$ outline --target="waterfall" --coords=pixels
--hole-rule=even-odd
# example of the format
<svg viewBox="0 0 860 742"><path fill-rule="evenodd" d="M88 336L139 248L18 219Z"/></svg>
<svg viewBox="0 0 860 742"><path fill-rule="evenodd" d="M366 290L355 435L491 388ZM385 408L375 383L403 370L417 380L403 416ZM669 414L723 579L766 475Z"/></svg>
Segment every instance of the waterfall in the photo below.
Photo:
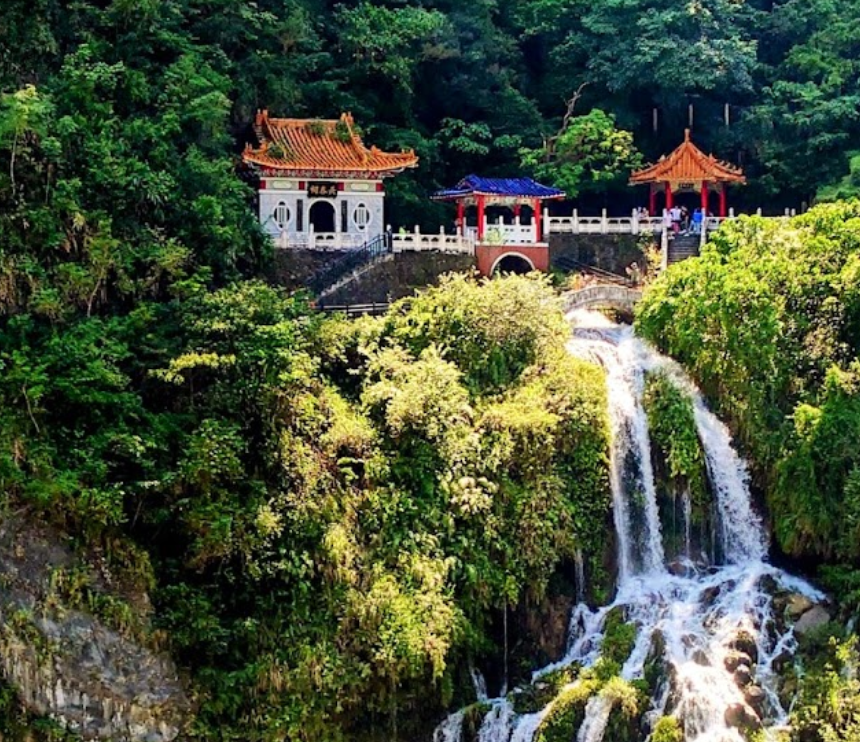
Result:
<svg viewBox="0 0 860 742"><path fill-rule="evenodd" d="M486 681L482 673L473 666L470 666L470 673L477 702L484 702L488 700L488 697Z"/></svg>
<svg viewBox="0 0 860 742"><path fill-rule="evenodd" d="M506 699L501 699L495 702L483 722L478 734L478 742L498 742L502 740L509 741L513 731L513 710L509 703Z"/></svg>
<svg viewBox="0 0 860 742"><path fill-rule="evenodd" d="M460 710L447 717L434 731L433 742L460 742L462 738L463 723L465 716L465 712Z"/></svg>
<svg viewBox="0 0 860 742"><path fill-rule="evenodd" d="M619 568L616 597L610 605L592 610L582 602L572 610L564 658L533 673L532 682L573 663L589 668L599 660L606 618L613 609L622 608L626 620L636 626L636 641L620 675L625 681L642 678L657 635L661 636L658 659L668 670L664 684L656 690L646 717L652 720L667 712L682 723L686 742L743 742L736 718L753 718L766 729L784 725L789 715L780 700L773 661L797 648L793 630L774 620L771 584L821 602L824 597L809 585L766 563L768 544L763 526L750 501L748 468L733 447L729 430L710 412L700 392L676 363L660 355L636 337L631 328L614 325L601 315L577 311L571 315L575 332L568 348L572 354L600 364L606 371L611 437L610 479ZM646 373L660 370L692 400L695 423L703 450L716 513L712 563L708 570L691 568L678 575L666 568L647 420L642 400ZM479 732L479 742L532 742L552 703L541 711L517 717L506 697L494 700ZM613 710L611 700L599 693L587 701L584 720L577 731L576 742L601 742ZM683 495L685 555L690 559L691 493ZM458 742L459 737L442 737L440 731L451 722L451 716L438 728L433 742Z"/></svg>
<svg viewBox="0 0 860 742"><path fill-rule="evenodd" d="M585 597L586 585L585 568L583 555L581 550L577 548L574 553L575 577L575 582L576 598L578 603L584 602Z"/></svg>

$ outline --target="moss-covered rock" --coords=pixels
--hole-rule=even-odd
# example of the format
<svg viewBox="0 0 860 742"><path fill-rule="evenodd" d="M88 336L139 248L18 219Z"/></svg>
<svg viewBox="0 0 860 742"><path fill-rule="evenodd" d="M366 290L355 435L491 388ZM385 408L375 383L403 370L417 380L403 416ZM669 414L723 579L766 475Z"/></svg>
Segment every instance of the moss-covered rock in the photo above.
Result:
<svg viewBox="0 0 860 742"><path fill-rule="evenodd" d="M604 625L603 639L601 647L601 659L622 666L629 657L635 645L636 633L636 626L632 623L626 622L623 607L617 606L607 613Z"/></svg>
<svg viewBox="0 0 860 742"><path fill-rule="evenodd" d="M603 739L615 742L642 742L646 736L642 727L642 715L647 705L647 698L642 688L617 677L610 680L601 691L601 695L612 703L612 708Z"/></svg>
<svg viewBox="0 0 860 742"><path fill-rule="evenodd" d="M584 719L586 705L590 697L600 689L600 682L595 679L581 681L563 690L556 699L539 726L533 742L569 742L575 738L576 733Z"/></svg>
<svg viewBox="0 0 860 742"><path fill-rule="evenodd" d="M675 384L666 373L650 373L646 380L644 404L648 419L652 445L652 454L666 555L697 559L703 554L713 556L715 545L712 541L713 498L709 489L704 454L698 435L691 398ZM689 519L689 532L685 526Z"/></svg>
<svg viewBox="0 0 860 742"><path fill-rule="evenodd" d="M463 742L477 742L479 731L484 719L491 708L490 704L483 702L478 702L464 709L462 736Z"/></svg>
<svg viewBox="0 0 860 742"><path fill-rule="evenodd" d="M678 719L672 716L663 716L658 720L654 726L651 738L651 742L683 742L684 736L682 727Z"/></svg>
<svg viewBox="0 0 860 742"><path fill-rule="evenodd" d="M533 713L546 707L560 692L564 688L572 683L578 675L580 667L576 664L556 670L544 676L532 684L516 690L510 695L509 699L516 713L521 714Z"/></svg>
<svg viewBox="0 0 860 742"><path fill-rule="evenodd" d="M659 630L655 630L652 635L650 648L644 664L643 677L647 685L649 695L655 695L659 689L667 679L668 667L665 657L666 644L664 634Z"/></svg>

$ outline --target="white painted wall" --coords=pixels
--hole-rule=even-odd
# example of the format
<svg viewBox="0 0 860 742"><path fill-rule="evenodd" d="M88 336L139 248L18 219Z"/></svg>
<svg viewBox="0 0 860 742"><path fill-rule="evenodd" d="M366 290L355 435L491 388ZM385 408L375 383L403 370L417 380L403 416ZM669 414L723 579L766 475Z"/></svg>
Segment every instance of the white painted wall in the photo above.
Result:
<svg viewBox="0 0 860 742"><path fill-rule="evenodd" d="M316 201L326 201L335 208L335 232L341 235L341 242L358 246L383 234L385 229L384 214L385 192L378 190L379 181L345 181L345 188L334 198L307 198L307 185L316 181L310 179L265 178L265 187L259 190L259 218L264 230L280 244L303 246L307 243L310 232L310 209ZM357 209L362 205L366 208L369 220L363 230L357 220ZM281 203L286 205L286 222L281 227L276 220L276 211ZM348 206L347 231L342 231L342 205L344 201ZM297 218L300 201L303 210L302 229L298 229ZM305 184L305 188L299 189L300 182Z"/></svg>

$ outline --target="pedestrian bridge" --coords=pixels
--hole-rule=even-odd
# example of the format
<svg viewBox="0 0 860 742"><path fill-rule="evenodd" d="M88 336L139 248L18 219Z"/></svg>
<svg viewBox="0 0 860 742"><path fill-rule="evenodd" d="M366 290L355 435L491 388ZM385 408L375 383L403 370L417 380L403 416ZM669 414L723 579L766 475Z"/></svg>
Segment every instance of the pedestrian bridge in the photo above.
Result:
<svg viewBox="0 0 860 742"><path fill-rule="evenodd" d="M563 306L565 313L580 309L592 309L602 307L608 307L628 311L632 311L636 303L642 299L642 290L619 285L607 284L598 284L567 293L563 298Z"/></svg>

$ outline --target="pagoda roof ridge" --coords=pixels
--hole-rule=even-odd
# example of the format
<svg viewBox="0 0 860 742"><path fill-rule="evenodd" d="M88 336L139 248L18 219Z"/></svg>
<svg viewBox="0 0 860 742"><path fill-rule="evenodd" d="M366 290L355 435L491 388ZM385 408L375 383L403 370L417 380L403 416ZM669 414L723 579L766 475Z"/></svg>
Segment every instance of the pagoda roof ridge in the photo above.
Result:
<svg viewBox="0 0 860 742"><path fill-rule="evenodd" d="M363 174L388 175L417 166L418 158L412 149L397 153L385 152L376 147L366 147L356 127L351 113L345 112L337 119L305 118L271 118L267 110L260 110L256 115L254 128L259 144L257 148L247 145L243 153L243 160L253 166L293 173L318 173L335 176L339 174L355 176Z"/></svg>
<svg viewBox="0 0 860 742"><path fill-rule="evenodd" d="M659 182L679 183L684 182L700 182L705 181L715 183L726 182L745 183L746 179L741 168L719 159L712 154L707 155L692 142L689 127L685 132L684 142L668 155L664 155L655 163L632 173L629 181L631 185Z"/></svg>

